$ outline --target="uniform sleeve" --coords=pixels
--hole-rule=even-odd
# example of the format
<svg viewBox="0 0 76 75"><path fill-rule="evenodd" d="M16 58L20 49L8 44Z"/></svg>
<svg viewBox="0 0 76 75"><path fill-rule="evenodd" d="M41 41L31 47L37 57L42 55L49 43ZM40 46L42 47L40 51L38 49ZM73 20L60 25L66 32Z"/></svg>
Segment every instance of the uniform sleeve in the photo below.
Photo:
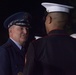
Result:
<svg viewBox="0 0 76 75"><path fill-rule="evenodd" d="M33 44L30 44L28 48L27 54L26 57L26 61L24 70L23 74L24 72L24 75L33 75L34 67L34 58L35 56Z"/></svg>
<svg viewBox="0 0 76 75"><path fill-rule="evenodd" d="M8 53L5 49L1 48L0 49L0 75L13 75L11 74L10 73L10 62Z"/></svg>

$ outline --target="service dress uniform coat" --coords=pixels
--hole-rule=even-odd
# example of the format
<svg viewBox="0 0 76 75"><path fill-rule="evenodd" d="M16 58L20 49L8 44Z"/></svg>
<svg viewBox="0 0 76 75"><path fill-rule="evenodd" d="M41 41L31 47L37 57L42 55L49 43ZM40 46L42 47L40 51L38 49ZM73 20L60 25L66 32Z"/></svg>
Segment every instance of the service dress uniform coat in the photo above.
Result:
<svg viewBox="0 0 76 75"><path fill-rule="evenodd" d="M21 75L23 71L24 66L25 56L26 51L24 50L20 50L16 45L11 39L8 39L8 40L5 44L0 47L0 75Z"/></svg>
<svg viewBox="0 0 76 75"><path fill-rule="evenodd" d="M24 73L24 75L76 75L76 39L75 39L71 37L63 30L51 30L53 31L49 32L48 36L47 36L43 38L41 38L37 40L32 42L29 46L27 54L27 59L25 68Z"/></svg>

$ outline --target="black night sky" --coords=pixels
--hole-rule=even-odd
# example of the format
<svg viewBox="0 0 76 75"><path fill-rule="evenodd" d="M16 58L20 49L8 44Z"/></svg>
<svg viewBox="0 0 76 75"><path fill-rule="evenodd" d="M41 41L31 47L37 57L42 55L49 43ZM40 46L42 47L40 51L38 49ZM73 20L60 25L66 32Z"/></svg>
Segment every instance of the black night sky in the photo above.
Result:
<svg viewBox="0 0 76 75"><path fill-rule="evenodd" d="M6 18L11 15L17 12L22 11L28 12L32 15L33 21L32 19L33 23L32 24L34 35L40 35L38 36L45 35L43 22L42 18L43 19L45 9L41 6L41 2L46 1L50 2L54 2L55 0L51 1L53 0L39 0L41 1L37 0L0 0L0 45L2 45L5 41L6 43L6 41L8 37L7 30L3 27L3 23ZM56 2L62 3L65 4L69 3L70 4L76 7L76 1L74 0L61 0L63 1L59 0L56 0Z"/></svg>

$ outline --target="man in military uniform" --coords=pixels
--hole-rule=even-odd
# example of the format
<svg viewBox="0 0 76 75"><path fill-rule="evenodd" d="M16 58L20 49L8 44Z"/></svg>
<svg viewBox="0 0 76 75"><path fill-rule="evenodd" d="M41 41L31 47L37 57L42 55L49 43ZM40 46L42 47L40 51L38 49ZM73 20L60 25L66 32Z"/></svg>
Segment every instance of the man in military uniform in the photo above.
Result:
<svg viewBox="0 0 76 75"><path fill-rule="evenodd" d="M28 50L26 59L26 63L24 73L24 75L76 75L76 39L75 39L71 37L70 36L64 29L64 26L68 24L67 21L68 23L68 15L70 11L69 9L71 9L74 7L60 4L45 2L44 1L41 5L45 7L47 12L46 18L45 21L45 25L46 31L48 35L45 37L39 39L30 43Z"/></svg>
<svg viewBox="0 0 76 75"><path fill-rule="evenodd" d="M0 61L1 59L0 64L0 75L22 75L23 70L25 62L25 56L27 49L26 49L22 47L26 45L24 44L28 44L26 42L28 38L29 33L30 23L31 15L29 13L25 12L18 12L14 14L7 18L4 23L4 27L8 29L9 34L9 38L7 42L0 47Z"/></svg>

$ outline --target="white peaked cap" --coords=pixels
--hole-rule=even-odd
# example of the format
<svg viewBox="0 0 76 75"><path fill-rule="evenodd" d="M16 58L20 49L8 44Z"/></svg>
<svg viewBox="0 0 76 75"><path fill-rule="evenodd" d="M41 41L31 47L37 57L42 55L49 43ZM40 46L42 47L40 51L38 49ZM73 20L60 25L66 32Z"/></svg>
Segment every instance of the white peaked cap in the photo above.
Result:
<svg viewBox="0 0 76 75"><path fill-rule="evenodd" d="M40 4L44 7L45 7L47 12L64 12L69 13L69 10L74 8L75 7L65 5L53 3L44 2Z"/></svg>

